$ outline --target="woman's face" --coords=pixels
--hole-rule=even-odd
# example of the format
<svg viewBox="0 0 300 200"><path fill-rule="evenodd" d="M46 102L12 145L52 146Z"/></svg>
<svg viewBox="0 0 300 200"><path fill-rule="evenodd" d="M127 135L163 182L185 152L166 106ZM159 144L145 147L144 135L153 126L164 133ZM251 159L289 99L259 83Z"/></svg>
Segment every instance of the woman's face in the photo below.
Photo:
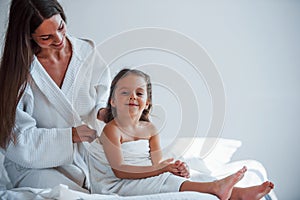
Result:
<svg viewBox="0 0 300 200"><path fill-rule="evenodd" d="M49 49L60 50L64 48L66 44L65 36L66 34L66 25L60 14L56 14L51 17L51 18L44 20L41 24L35 31L32 35L33 40L43 49Z"/></svg>

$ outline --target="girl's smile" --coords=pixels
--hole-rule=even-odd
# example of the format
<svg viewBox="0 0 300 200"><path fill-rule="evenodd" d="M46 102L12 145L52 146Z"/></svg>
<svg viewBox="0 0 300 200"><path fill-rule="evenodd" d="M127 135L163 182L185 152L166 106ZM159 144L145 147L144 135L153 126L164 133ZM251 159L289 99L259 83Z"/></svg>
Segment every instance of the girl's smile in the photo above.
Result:
<svg viewBox="0 0 300 200"><path fill-rule="evenodd" d="M126 105L130 106L140 106L138 104L130 103Z"/></svg>

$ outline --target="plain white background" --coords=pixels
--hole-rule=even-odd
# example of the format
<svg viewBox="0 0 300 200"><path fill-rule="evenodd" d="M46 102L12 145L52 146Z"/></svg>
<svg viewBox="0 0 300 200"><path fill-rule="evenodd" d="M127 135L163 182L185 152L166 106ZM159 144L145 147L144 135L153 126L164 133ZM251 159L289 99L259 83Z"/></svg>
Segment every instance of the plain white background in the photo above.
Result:
<svg viewBox="0 0 300 200"><path fill-rule="evenodd" d="M266 167L269 177L275 184L275 191L280 199L296 200L300 198L298 179L300 175L299 171L300 161L299 135L300 131L300 58L300 1L292 0L239 1L167 0L160 1L140 0L112 0L108 1L100 0L60 0L67 15L69 33L75 36L89 38L99 43L112 36L126 30L143 27L158 27L170 29L180 32L193 39L204 47L216 65L222 77L226 94L226 117L222 137L241 140L243 144L234 156L233 160L246 159L255 159L259 161ZM150 62L163 62L169 66L177 66L179 73L184 64L178 58L146 51L141 53L136 53L118 61L116 65L130 65L134 66ZM210 111L205 88L203 82L193 86L195 93L202 90L203 101L199 102L200 116L200 126L199 131L206 130L210 115ZM1 0L0 11L1 39L4 34L9 0ZM198 81L191 76L189 83L193 84ZM176 121L176 114L167 114ZM155 98L164 99L158 94Z"/></svg>

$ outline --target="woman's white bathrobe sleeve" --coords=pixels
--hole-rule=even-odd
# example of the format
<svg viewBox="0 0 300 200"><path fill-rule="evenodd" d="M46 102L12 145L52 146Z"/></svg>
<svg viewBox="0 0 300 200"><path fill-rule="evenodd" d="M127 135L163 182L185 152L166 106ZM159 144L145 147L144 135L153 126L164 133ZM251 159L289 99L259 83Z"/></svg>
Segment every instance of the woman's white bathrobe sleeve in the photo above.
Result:
<svg viewBox="0 0 300 200"><path fill-rule="evenodd" d="M72 45L73 54L61 88L56 85L35 57L31 67L31 78L19 103L16 112L16 124L15 128L16 138L16 144L11 143L7 149L5 155L11 161L26 168L48 168L73 164L77 165L75 161L82 164L83 148L77 145L72 143L72 128L83 124L87 124L91 127L99 131L97 116L98 109L106 106L108 96L110 81L110 75L107 67L96 52L92 42L78 39L67 36Z"/></svg>
<svg viewBox="0 0 300 200"><path fill-rule="evenodd" d="M50 128L50 126L44 127L38 126L35 118L36 112L34 113L35 106L34 103L35 101L30 86L28 86L17 108L16 119L16 126L15 131L17 135L17 145L11 144L7 150L6 156L15 163L27 168L48 168L73 163L73 149L71 127L65 126L66 127L61 126ZM39 112L39 118L45 118L46 121L49 117L54 118L58 118L53 113L51 117L47 112L43 113L43 110L46 111L48 107ZM48 104L44 101L44 105ZM38 100L42 102L42 99Z"/></svg>

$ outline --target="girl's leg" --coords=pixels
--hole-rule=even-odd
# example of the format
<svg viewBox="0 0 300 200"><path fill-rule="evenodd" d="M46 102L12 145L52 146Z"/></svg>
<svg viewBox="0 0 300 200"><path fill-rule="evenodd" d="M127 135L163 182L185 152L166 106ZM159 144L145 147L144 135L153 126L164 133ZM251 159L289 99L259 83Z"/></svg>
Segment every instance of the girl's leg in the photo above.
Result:
<svg viewBox="0 0 300 200"><path fill-rule="evenodd" d="M258 200L262 198L267 194L274 188L274 184L268 180L260 185L250 187L242 188L233 188L231 198L229 199L234 200Z"/></svg>
<svg viewBox="0 0 300 200"><path fill-rule="evenodd" d="M180 191L194 191L216 195L219 199L224 200L228 200L230 197L234 186L237 182L241 180L244 175L246 171L246 167L244 167L237 172L236 173L222 179L212 182L195 182L187 181L183 182L180 188Z"/></svg>

